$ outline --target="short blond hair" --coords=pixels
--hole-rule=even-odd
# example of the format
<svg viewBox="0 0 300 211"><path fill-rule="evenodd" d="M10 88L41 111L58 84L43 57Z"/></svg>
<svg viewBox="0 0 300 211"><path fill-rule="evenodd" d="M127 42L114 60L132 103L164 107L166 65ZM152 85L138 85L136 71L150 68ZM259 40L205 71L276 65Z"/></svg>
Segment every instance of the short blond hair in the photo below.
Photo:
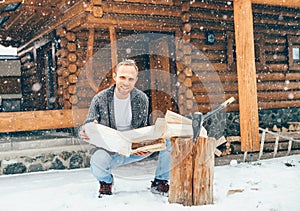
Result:
<svg viewBox="0 0 300 211"><path fill-rule="evenodd" d="M136 70L138 73L138 68L135 61L131 59L127 59L125 60L121 61L123 62L118 63L118 65L116 67L115 72L117 73L120 67L124 65L129 66L133 66Z"/></svg>

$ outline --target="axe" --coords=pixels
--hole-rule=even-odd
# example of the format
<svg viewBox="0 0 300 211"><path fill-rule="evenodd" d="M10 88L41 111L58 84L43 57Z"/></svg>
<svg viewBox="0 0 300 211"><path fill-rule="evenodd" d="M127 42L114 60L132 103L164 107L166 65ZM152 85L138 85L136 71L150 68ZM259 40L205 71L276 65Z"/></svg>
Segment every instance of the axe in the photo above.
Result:
<svg viewBox="0 0 300 211"><path fill-rule="evenodd" d="M201 130L202 125L204 121L205 120L207 119L218 112L226 107L230 104L235 100L234 97L231 97L213 110L203 115L201 112L196 112L192 115L192 119L193 137L193 141L196 142Z"/></svg>

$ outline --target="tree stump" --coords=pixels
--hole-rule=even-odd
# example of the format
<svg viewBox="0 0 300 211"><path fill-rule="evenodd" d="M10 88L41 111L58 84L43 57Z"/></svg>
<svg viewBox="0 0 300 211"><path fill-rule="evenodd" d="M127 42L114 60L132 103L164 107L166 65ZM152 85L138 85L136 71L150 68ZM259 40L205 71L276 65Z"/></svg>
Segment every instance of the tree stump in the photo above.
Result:
<svg viewBox="0 0 300 211"><path fill-rule="evenodd" d="M177 203L182 204L185 206L213 204L213 189L214 167L214 153L216 145L216 140L213 138L207 138L199 137L196 143L194 143L191 137L186 138L182 137L171 138L172 145L171 156L170 186L169 195L169 203Z"/></svg>

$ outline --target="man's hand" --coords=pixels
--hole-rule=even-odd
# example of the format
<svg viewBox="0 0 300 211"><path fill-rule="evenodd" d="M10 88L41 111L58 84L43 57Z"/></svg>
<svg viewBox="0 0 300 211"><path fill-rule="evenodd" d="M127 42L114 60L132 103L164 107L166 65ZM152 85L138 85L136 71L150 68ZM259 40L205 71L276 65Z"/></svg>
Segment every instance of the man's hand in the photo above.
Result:
<svg viewBox="0 0 300 211"><path fill-rule="evenodd" d="M85 141L89 141L90 139L88 135L86 133L84 127L80 132L80 137L84 139Z"/></svg>
<svg viewBox="0 0 300 211"><path fill-rule="evenodd" d="M80 132L80 133L81 139L82 137L85 141L89 141L90 139L88 135L86 133L84 127ZM96 124L98 124L98 121L96 120L92 121Z"/></svg>

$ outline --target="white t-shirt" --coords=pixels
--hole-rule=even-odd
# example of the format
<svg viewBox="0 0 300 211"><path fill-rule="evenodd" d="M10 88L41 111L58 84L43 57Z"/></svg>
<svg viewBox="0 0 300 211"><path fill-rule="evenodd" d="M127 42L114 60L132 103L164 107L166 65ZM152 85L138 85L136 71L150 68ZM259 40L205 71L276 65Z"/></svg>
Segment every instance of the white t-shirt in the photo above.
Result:
<svg viewBox="0 0 300 211"><path fill-rule="evenodd" d="M122 131L129 130L131 129L131 125L132 115L131 107L130 94L128 98L124 99L119 99L114 93L114 112L117 130Z"/></svg>

